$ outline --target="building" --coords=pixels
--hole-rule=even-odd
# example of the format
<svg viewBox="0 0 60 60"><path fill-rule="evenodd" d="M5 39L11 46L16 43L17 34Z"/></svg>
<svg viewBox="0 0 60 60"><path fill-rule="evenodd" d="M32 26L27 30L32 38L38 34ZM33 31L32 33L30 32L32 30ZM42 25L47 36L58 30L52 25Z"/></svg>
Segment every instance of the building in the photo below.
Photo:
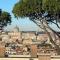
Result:
<svg viewBox="0 0 60 60"><path fill-rule="evenodd" d="M46 52L52 52L53 51L54 53L57 53L54 51L54 49L50 49L50 47L48 49L47 46L46 47L44 46L44 47L41 47L43 43L45 43L46 42L47 44L50 44L50 41L48 35L45 32L36 32L36 31L19 31L19 28L17 26L13 29L13 31L10 32L2 32L1 36L0 36L0 44L5 47L6 49L5 49L5 52L7 52L8 54L15 54L16 55L16 54L19 55L20 54L20 55L29 55L31 53L31 55L34 55L34 58L36 56L37 53L46 53ZM53 34L51 34L54 37L54 35ZM41 45L38 47L38 45ZM58 43L58 41L56 43ZM36 51L36 53L34 51ZM39 51L37 52L37 51ZM58 39L57 39L58 40ZM42 48L42 49L41 48ZM52 54L52 53L51 54Z"/></svg>

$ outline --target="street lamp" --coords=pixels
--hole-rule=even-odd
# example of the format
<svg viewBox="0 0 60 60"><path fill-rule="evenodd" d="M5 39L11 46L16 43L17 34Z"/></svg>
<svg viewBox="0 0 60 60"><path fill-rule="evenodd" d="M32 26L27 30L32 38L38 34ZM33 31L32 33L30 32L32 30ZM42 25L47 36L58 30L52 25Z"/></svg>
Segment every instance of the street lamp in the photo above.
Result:
<svg viewBox="0 0 60 60"><path fill-rule="evenodd" d="M37 41L38 33L38 32L36 30L35 37L36 35L36 39Z"/></svg>

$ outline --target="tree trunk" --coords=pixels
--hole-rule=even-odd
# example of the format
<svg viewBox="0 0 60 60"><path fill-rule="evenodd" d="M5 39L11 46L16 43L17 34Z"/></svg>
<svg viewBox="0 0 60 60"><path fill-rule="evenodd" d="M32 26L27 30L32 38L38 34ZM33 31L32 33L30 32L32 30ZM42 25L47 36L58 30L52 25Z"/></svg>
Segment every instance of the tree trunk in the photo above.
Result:
<svg viewBox="0 0 60 60"><path fill-rule="evenodd" d="M44 27L47 34L48 34L50 41L55 47L58 55L60 55L60 49L59 45L56 44L56 41L55 43L56 39L56 34L58 37L60 41L60 35L58 33L48 26L48 25L45 21L43 22L47 25L46 26L43 24ZM52 34L51 36L50 32L48 32L47 28L46 30L47 26L49 30L51 30L52 33L55 34L54 39L55 37L55 41L53 39Z"/></svg>
<svg viewBox="0 0 60 60"><path fill-rule="evenodd" d="M41 28L48 34L48 37L49 37L50 41L55 47L56 48L56 51L58 55L60 55L60 47L56 43L55 41L57 40L55 39L55 41L53 40L52 36L49 31L47 30L47 28L50 30L55 34L55 36L57 35L59 37L58 33L47 27L48 25L45 26L43 23L43 21L40 21L40 25L36 21L33 21L34 23L37 24L37 26L38 26ZM40 26L40 25L42 25ZM43 26L41 27L41 26ZM45 23L46 24L46 23ZM56 37L55 38L56 38Z"/></svg>

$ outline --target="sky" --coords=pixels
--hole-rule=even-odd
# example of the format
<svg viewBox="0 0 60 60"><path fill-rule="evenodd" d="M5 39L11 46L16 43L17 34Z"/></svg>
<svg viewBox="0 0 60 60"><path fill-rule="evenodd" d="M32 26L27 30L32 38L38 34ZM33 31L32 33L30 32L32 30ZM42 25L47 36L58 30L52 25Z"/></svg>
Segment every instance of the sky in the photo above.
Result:
<svg viewBox="0 0 60 60"><path fill-rule="evenodd" d="M31 31L35 30L39 30L40 29L36 26L37 25L32 22L27 18L21 19L21 18L18 20L13 16L12 11L14 4L18 2L20 0L0 0L0 10L1 8L4 12L5 11L9 12L12 16L12 22L10 26L9 24L6 28L5 26L5 30L10 31L8 30L13 30L15 26L17 26L21 29L19 30L28 30L26 31L33 30Z"/></svg>
<svg viewBox="0 0 60 60"><path fill-rule="evenodd" d="M19 30L28 31L39 31L40 29L35 25L37 24L35 24L27 18L22 18L24 19L21 18L17 20L14 16L12 12L12 11L14 4L18 2L20 0L0 0L0 9L3 9L1 10L6 11L10 13L12 17L12 22L10 26L9 24L6 28L5 26L5 30L10 31L12 31L16 25L17 26L21 29ZM58 30L58 27L57 29L55 25L54 25L51 27L56 29L54 30Z"/></svg>

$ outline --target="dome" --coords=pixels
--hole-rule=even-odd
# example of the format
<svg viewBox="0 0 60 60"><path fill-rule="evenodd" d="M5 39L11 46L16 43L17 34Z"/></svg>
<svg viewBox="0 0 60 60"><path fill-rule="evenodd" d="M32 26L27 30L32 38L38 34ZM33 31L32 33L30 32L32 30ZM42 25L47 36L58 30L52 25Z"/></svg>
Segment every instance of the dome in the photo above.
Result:
<svg viewBox="0 0 60 60"><path fill-rule="evenodd" d="M19 32L19 27L17 25L15 28L14 26L13 32Z"/></svg>

